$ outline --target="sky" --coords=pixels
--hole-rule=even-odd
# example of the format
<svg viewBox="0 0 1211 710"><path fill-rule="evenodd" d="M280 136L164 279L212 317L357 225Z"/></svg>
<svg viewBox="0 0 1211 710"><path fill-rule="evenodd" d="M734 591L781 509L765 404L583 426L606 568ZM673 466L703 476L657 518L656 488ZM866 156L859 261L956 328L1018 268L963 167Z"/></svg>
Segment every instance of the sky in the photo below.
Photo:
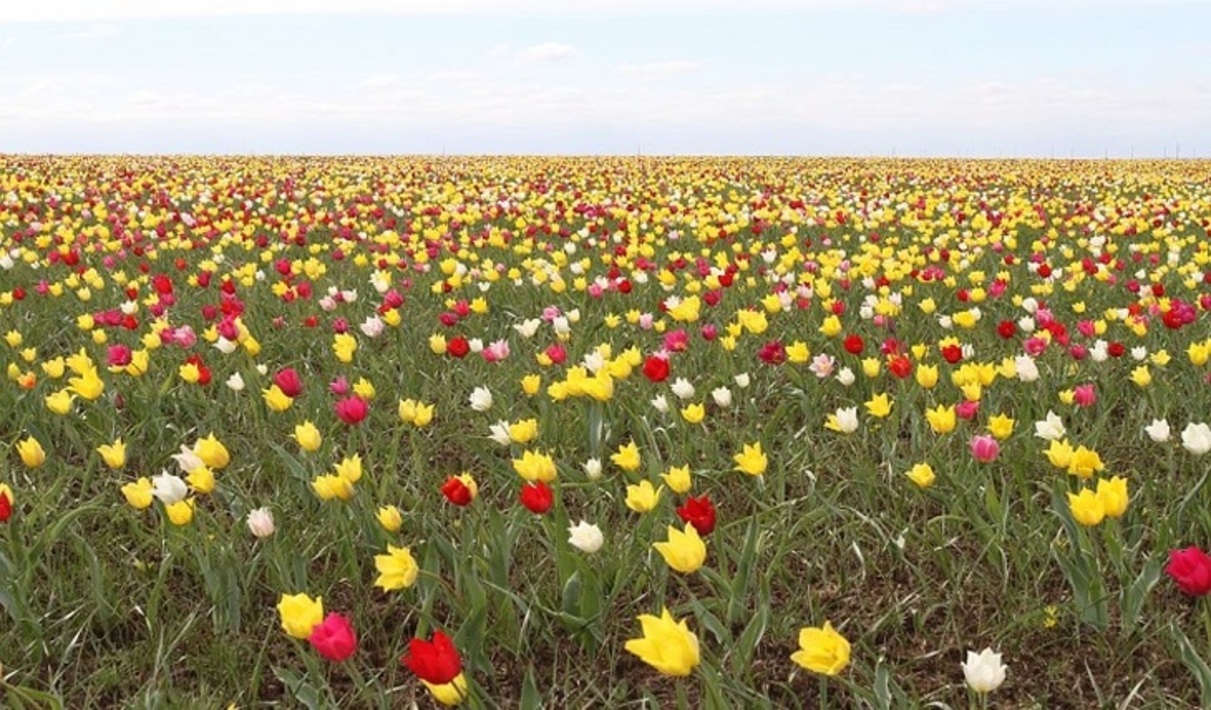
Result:
<svg viewBox="0 0 1211 710"><path fill-rule="evenodd" d="M43 0L6 3L0 14L0 153L609 154L688 154L1012 157L1211 157L1211 0L172 0Z"/></svg>

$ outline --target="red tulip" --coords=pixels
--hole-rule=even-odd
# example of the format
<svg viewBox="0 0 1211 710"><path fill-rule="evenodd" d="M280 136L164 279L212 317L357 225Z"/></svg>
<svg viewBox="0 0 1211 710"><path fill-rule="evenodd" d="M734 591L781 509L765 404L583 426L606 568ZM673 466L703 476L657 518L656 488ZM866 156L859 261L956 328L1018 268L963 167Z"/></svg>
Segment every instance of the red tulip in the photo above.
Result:
<svg viewBox="0 0 1211 710"><path fill-rule="evenodd" d="M303 384L301 379L297 372L292 368L287 367L277 372L272 380L287 397L294 398L300 395L303 388Z"/></svg>
<svg viewBox="0 0 1211 710"><path fill-rule="evenodd" d="M519 499L520 503L530 511L538 515L545 514L551 507L553 503L553 490L542 481L534 483L528 483L521 488Z"/></svg>
<svg viewBox="0 0 1211 710"><path fill-rule="evenodd" d="M460 507L469 505L475 496L475 492L470 489L464 482L457 477L451 475L440 488L441 492L449 502Z"/></svg>
<svg viewBox="0 0 1211 710"><path fill-rule="evenodd" d="M416 638L412 639L409 643L408 653L401 658L401 663L410 669L421 679L433 685L444 685L453 681L462 670L460 655L450 640L442 631L435 631L431 642Z"/></svg>
<svg viewBox="0 0 1211 710"><path fill-rule="evenodd" d="M0 492L0 522L7 522L12 513L12 502L6 493Z"/></svg>
<svg viewBox="0 0 1211 710"><path fill-rule="evenodd" d="M863 352L864 346L864 342L860 335L851 335L846 337L843 344L846 351L851 354L855 355L859 355Z"/></svg>
<svg viewBox="0 0 1211 710"><path fill-rule="evenodd" d="M314 626L308 640L315 650L329 660L336 662L344 661L356 652L358 643L356 634L349 620L339 613L330 612L321 623Z"/></svg>
<svg viewBox="0 0 1211 710"><path fill-rule="evenodd" d="M447 346L447 353L456 358L460 359L466 356L470 349L469 343L465 337L458 336L451 339Z"/></svg>
<svg viewBox="0 0 1211 710"><path fill-rule="evenodd" d="M677 514L681 520L693 526L700 535L706 535L712 532L716 523L716 510L709 499L709 495L705 495L698 498L688 496L684 505L676 509Z"/></svg>
<svg viewBox="0 0 1211 710"><path fill-rule="evenodd" d="M670 368L668 358L657 355L652 355L647 357L644 363L643 368L644 375L652 382L662 382L670 375Z"/></svg>
<svg viewBox="0 0 1211 710"><path fill-rule="evenodd" d="M358 396L343 399L337 402L335 406L335 410L338 417L343 422L348 425L356 425L365 419L368 413L368 404Z"/></svg>
<svg viewBox="0 0 1211 710"><path fill-rule="evenodd" d="M1169 561L1164 570L1174 581L1182 592L1191 596L1204 596L1211 592L1211 557L1194 545L1186 549L1169 551Z"/></svg>
<svg viewBox="0 0 1211 710"><path fill-rule="evenodd" d="M758 357L767 364L773 365L777 365L786 361L787 357L785 346L778 340L768 342L762 346L758 352Z"/></svg>

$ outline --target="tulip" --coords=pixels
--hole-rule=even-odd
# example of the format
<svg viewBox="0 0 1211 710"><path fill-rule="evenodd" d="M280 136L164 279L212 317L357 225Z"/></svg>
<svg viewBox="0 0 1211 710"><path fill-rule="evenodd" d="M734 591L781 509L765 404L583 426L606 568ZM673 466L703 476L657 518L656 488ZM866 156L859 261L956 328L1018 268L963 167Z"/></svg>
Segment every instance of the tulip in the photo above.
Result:
<svg viewBox="0 0 1211 710"><path fill-rule="evenodd" d="M520 459L513 459L512 464L515 471L520 477L529 482L537 482L549 483L557 478L557 467L552 457L544 453L526 450Z"/></svg>
<svg viewBox="0 0 1211 710"><path fill-rule="evenodd" d="M1169 551L1169 560L1164 569L1165 573L1171 577L1183 593L1192 596L1204 596L1211 592L1211 557L1195 545L1185 549Z"/></svg>
<svg viewBox="0 0 1211 710"><path fill-rule="evenodd" d="M98 446L96 450L101 456L106 466L113 470L119 470L125 465L126 459L126 450L124 442L120 438L111 444Z"/></svg>
<svg viewBox="0 0 1211 710"><path fill-rule="evenodd" d="M828 676L838 675L848 665L850 656L850 643L826 621L823 627L809 627L801 629L799 633L799 650L791 655L791 660L803 668L810 671Z"/></svg>
<svg viewBox="0 0 1211 710"><path fill-rule="evenodd" d="M1001 662L1002 654L993 652L989 647L978 654L971 651L967 651L967 660L961 665L967 685L975 692L981 694L988 693L998 688L1005 680L1007 667Z"/></svg>
<svg viewBox="0 0 1211 710"><path fill-rule="evenodd" d="M915 484L921 488L927 488L933 485L936 479L935 474L931 466L927 463L920 463L914 465L905 475Z"/></svg>
<svg viewBox="0 0 1211 710"><path fill-rule="evenodd" d="M674 619L667 609L662 609L661 616L645 615L638 616L643 634L641 638L628 640L625 645L625 649L662 674L673 676L688 676L700 662L698 637L689 631L687 621Z"/></svg>
<svg viewBox="0 0 1211 710"><path fill-rule="evenodd" d="M973 456L977 461L984 462L990 462L996 460L999 454L999 445L997 441L994 437L986 435L977 435L972 438L970 442L970 449Z"/></svg>
<svg viewBox="0 0 1211 710"><path fill-rule="evenodd" d="M645 513L651 511L658 504L660 496L660 489L655 488L650 481L645 480L636 485L627 485L625 503L628 508L639 513Z"/></svg>
<svg viewBox="0 0 1211 710"><path fill-rule="evenodd" d="M136 509L141 510L149 508L153 501L153 485L150 479L142 477L135 482L125 484L120 488L127 503Z"/></svg>
<svg viewBox="0 0 1211 710"><path fill-rule="evenodd" d="M641 458L639 449L634 442L629 442L625 445L621 446L615 454L611 455L611 461L625 471L630 472L637 471L641 464Z"/></svg>
<svg viewBox="0 0 1211 710"><path fill-rule="evenodd" d="M318 597L313 600L305 592L294 595L282 594L277 607L281 620L282 629L289 635L298 639L308 639L315 627L322 622L324 614L323 610L322 597Z"/></svg>
<svg viewBox="0 0 1211 710"><path fill-rule="evenodd" d="M305 452L313 452L319 449L322 443L322 436L316 425L309 420L305 421L295 426L292 437L298 444L301 450Z"/></svg>
<svg viewBox="0 0 1211 710"><path fill-rule="evenodd" d="M273 516L271 511L267 507L262 507L250 511L246 519L246 523L249 530L256 538L261 539L267 538L273 535L275 531L275 525Z"/></svg>
<svg viewBox="0 0 1211 710"><path fill-rule="evenodd" d="M604 535L598 526L582 520L575 525L568 528L569 536L568 542L574 547L583 552L591 554L597 552L602 546L604 542Z"/></svg>
<svg viewBox="0 0 1211 710"><path fill-rule="evenodd" d="M768 468L768 459L762 449L761 441L750 444L744 444L741 452L733 456L736 465L733 469L752 476L762 476Z"/></svg>
<svg viewBox="0 0 1211 710"><path fill-rule="evenodd" d="M29 468L34 469L43 465L46 459L46 454L39 441L30 436L17 443L16 447L21 460L24 465Z"/></svg>
<svg viewBox="0 0 1211 710"><path fill-rule="evenodd" d="M377 510L376 517L381 527L386 531L390 533L398 532L402 526L402 516L400 510L394 505L382 506Z"/></svg>
<svg viewBox="0 0 1211 710"><path fill-rule="evenodd" d="M679 531L673 526L668 526L668 540L664 542L657 542L652 545L661 555L669 566L676 571L685 574L690 574L700 569L706 558L706 548L696 527L687 523L683 532Z"/></svg>
<svg viewBox="0 0 1211 710"><path fill-rule="evenodd" d="M1189 423L1182 432L1182 444L1185 449L1196 456L1200 456L1205 454L1211 450L1211 426L1205 423Z"/></svg>
<svg viewBox="0 0 1211 710"><path fill-rule="evenodd" d="M410 640L407 654L401 658L401 663L427 683L439 686L445 685L455 680L462 673L461 657L451 641L441 630L433 632L432 642L417 638Z"/></svg>
<svg viewBox="0 0 1211 710"><path fill-rule="evenodd" d="M519 502L529 511L538 515L544 514L551 508L554 498L552 490L542 481L523 485L519 497Z"/></svg>
<svg viewBox="0 0 1211 710"><path fill-rule="evenodd" d="M476 482L470 474L465 473L460 475L449 477L441 487L442 494L449 502L460 507L468 505L473 501L478 492L478 487Z"/></svg>
<svg viewBox="0 0 1211 710"><path fill-rule="evenodd" d="M392 545L388 545L386 554L375 556L375 567L379 574L374 584L385 591L390 591L402 589L412 586L418 576L419 568L409 549L405 547L396 547Z"/></svg>
<svg viewBox="0 0 1211 710"><path fill-rule="evenodd" d="M341 662L349 658L356 652L358 643L357 637L352 625L347 618L338 613L332 612L327 615L321 623L315 625L307 639L313 648L325 658L334 662Z"/></svg>

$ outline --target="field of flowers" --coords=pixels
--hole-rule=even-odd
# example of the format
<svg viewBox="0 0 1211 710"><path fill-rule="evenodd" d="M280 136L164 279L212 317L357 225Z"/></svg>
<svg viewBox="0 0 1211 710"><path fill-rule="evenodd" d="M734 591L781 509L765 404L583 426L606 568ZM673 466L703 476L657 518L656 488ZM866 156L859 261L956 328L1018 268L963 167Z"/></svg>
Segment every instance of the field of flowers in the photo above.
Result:
<svg viewBox="0 0 1211 710"><path fill-rule="evenodd" d="M6 707L585 707L1166 707L1211 706L1211 513L1211 164L1196 162L999 162L749 159L0 157L0 170L0 554L0 692Z"/></svg>

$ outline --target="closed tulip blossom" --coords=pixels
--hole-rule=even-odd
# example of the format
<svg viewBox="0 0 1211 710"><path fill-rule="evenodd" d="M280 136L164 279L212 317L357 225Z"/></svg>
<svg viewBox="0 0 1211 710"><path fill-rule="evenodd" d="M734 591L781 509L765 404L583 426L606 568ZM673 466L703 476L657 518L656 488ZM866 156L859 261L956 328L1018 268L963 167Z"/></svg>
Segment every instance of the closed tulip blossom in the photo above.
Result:
<svg viewBox="0 0 1211 710"><path fill-rule="evenodd" d="M1195 545L1184 549L1172 550L1169 554L1169 560L1163 571L1171 578L1182 592L1188 595L1197 597L1204 596L1211 592L1211 556Z"/></svg>
<svg viewBox="0 0 1211 710"><path fill-rule="evenodd" d="M970 448L972 455L977 461L984 462L990 462L996 460L999 454L999 444L994 437L987 435L977 435L972 438L970 442Z"/></svg>
<svg viewBox="0 0 1211 710"><path fill-rule="evenodd" d="M1196 456L1201 456L1211 451L1211 426L1205 423L1191 423L1186 426L1181 435L1183 448Z"/></svg>
<svg viewBox="0 0 1211 710"><path fill-rule="evenodd" d="M335 662L341 662L349 658L356 652L358 644L357 636L350 621L344 616L335 612L330 612L323 621L313 627L311 633L308 637L308 641L315 650L328 660Z"/></svg>
<svg viewBox="0 0 1211 710"><path fill-rule="evenodd" d="M978 653L967 651L967 659L961 665L967 685L976 693L985 694L997 689L1005 681L1007 668L1002 662L1002 654L993 652L989 647Z"/></svg>
<svg viewBox="0 0 1211 710"><path fill-rule="evenodd" d="M409 642L408 651L401 659L401 663L424 682L439 686L453 682L462 673L461 657L451 640L441 630L434 631L431 642L415 637Z"/></svg>

